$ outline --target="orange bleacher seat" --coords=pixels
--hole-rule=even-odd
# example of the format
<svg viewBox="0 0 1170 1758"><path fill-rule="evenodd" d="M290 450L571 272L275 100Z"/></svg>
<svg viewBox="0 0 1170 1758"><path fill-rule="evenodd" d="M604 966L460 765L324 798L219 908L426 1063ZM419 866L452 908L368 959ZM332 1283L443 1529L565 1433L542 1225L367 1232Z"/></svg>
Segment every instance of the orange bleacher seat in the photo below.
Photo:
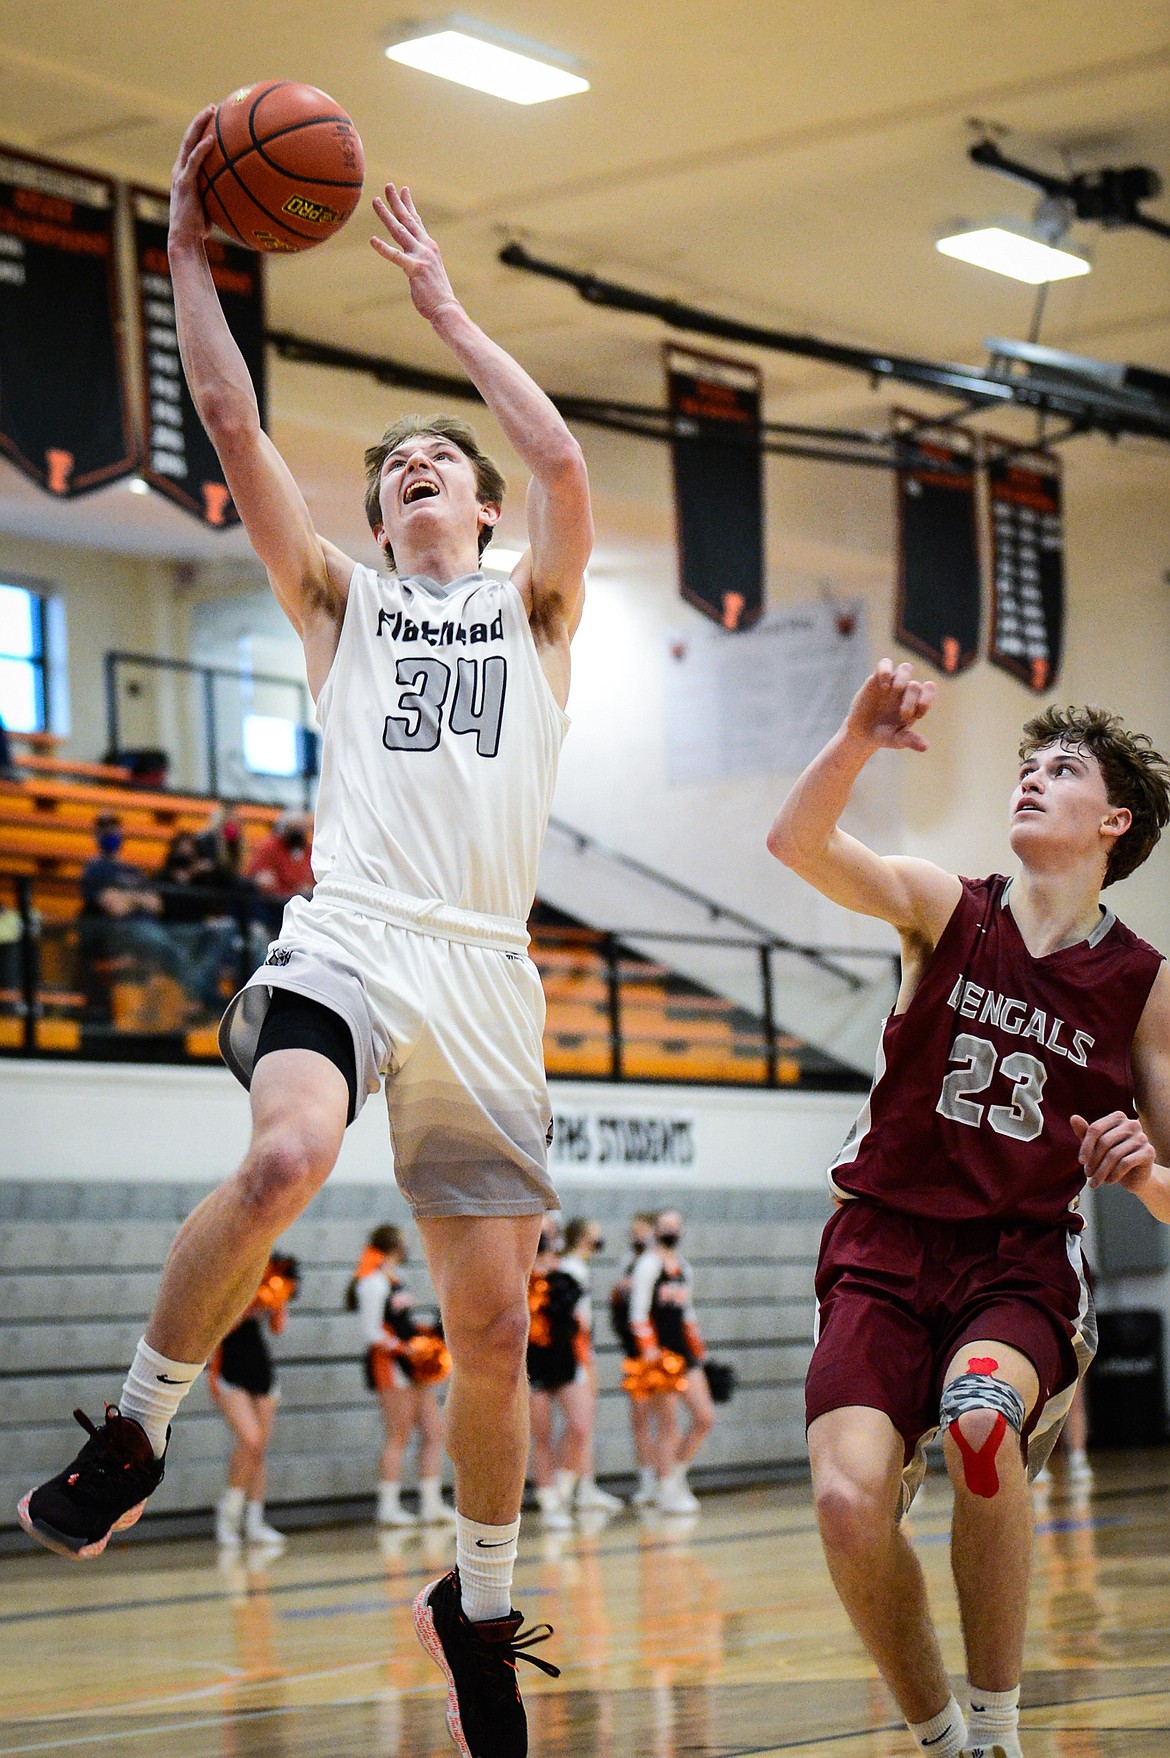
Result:
<svg viewBox="0 0 1170 1758"><path fill-rule="evenodd" d="M36 903L41 907L41 883L53 882L52 901L45 897L45 907L55 915L66 914L62 887L78 881L84 864L95 856L94 827L100 814L114 812L121 818L125 839L122 856L149 874L160 868L171 840L178 831L203 832L219 803L205 798L141 790L125 786L39 778L18 782L0 782L0 874L37 879ZM267 835L283 808L248 803L232 809L243 825L246 850Z"/></svg>

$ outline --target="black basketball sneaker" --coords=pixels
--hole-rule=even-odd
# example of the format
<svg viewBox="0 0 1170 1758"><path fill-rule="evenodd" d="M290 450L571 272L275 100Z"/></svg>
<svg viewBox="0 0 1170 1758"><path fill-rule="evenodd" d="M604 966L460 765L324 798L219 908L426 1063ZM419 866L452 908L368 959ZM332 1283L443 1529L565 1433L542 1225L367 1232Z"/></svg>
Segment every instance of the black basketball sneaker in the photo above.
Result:
<svg viewBox="0 0 1170 1758"><path fill-rule="evenodd" d="M58 1475L30 1492L18 1504L18 1517L25 1530L47 1548L80 1560L102 1554L111 1535L135 1524L143 1512L146 1500L164 1478L164 1460L155 1458L146 1432L137 1421L122 1416L116 1405L106 1405L104 1425L99 1430L79 1408L73 1417L87 1430L90 1437L72 1463Z"/></svg>
<svg viewBox="0 0 1170 1758"><path fill-rule="evenodd" d="M462 1610L457 1569L424 1588L414 1603L414 1623L422 1644L442 1670L448 1682L447 1726L463 1758L527 1758L527 1722L517 1680L517 1660L527 1660L550 1676L560 1677L560 1669L526 1650L554 1634L546 1623L521 1634L522 1613L512 1610L506 1618L485 1622L469 1622Z"/></svg>

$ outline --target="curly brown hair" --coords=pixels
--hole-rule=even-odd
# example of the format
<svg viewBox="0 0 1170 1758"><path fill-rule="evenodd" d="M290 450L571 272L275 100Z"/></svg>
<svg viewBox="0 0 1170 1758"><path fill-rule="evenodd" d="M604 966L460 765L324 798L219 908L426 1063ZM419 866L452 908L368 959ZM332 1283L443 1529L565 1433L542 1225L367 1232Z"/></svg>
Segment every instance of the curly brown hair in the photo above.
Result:
<svg viewBox="0 0 1170 1758"><path fill-rule="evenodd" d="M1018 753L1022 761L1053 745L1090 752L1099 765L1109 805L1128 808L1133 822L1112 846L1103 883L1105 887L1127 877L1147 859L1170 819L1170 763L1154 749L1147 735L1128 732L1121 718L1101 708L1088 706L1050 707L1026 723Z"/></svg>
<svg viewBox="0 0 1170 1758"><path fill-rule="evenodd" d="M431 436L448 440L465 454L474 467L478 500L502 506L507 483L497 464L481 449L472 427L458 417L440 414L425 416L411 414L401 418L387 429L379 442L364 452L366 484L364 507L371 531L382 523L380 501L381 473L387 457L407 438ZM478 533L478 548L480 557L491 540L493 527L481 524ZM391 545L384 539L382 546L389 568L396 566Z"/></svg>

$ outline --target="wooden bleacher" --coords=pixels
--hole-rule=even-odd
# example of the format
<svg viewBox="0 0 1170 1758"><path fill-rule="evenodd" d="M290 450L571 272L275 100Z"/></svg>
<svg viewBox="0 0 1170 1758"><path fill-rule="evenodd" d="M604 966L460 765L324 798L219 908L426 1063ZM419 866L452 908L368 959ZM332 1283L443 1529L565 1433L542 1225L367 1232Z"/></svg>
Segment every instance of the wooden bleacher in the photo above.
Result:
<svg viewBox="0 0 1170 1758"><path fill-rule="evenodd" d="M131 786L124 771L112 765L65 763L49 752L18 758L21 767L35 771L22 781L0 780L0 907L14 907L14 880L25 879L30 883L32 904L51 931L43 936L41 983L38 999L44 1015L36 1021L36 1040L40 1050L76 1052L82 1047L81 1013L87 1000L74 979L76 940L66 927L80 912L79 882L84 865L96 855L95 826L101 814L117 813L125 836L121 857L152 875L161 867L172 838L181 831L198 833L206 829L220 802L210 799ZM0 1049L18 1049L25 1039L20 990L0 985ZM282 808L249 803L232 809L244 828L245 852L266 836ZM187 1033L186 1055L213 1056L217 1053L206 1032ZM118 1016L124 1023L134 1017L133 995L121 995Z"/></svg>
<svg viewBox="0 0 1170 1758"><path fill-rule="evenodd" d="M627 1078L662 1082L689 1081L763 1083L767 1075L767 1053L760 1026L732 1001L697 988L662 964L623 952L619 961L622 1074ZM541 974L546 997L545 1060L550 1076L604 1078L613 1071L610 1017L610 983L604 935L584 927L550 929L534 922L532 954ZM778 1042L777 1076L782 1084L797 1084L803 1075L798 1039L784 1036Z"/></svg>
<svg viewBox="0 0 1170 1758"><path fill-rule="evenodd" d="M76 938L67 927L80 911L78 885L83 867L96 853L95 826L100 814L117 813L125 836L121 857L150 874L159 870L175 833L204 831L219 803L215 799L136 788L115 767L62 764L49 749L38 751L35 772L21 781L0 781L0 907L12 905L15 879L30 881L33 906L56 931L43 937L38 1044L43 1050L76 1051L82 1048L81 1016L86 999L76 978ZM642 1081L763 1083L767 1074L766 1048L758 1021L733 1002L683 980L667 966L622 949L619 960L622 1075ZM605 935L579 924L548 925L538 906L532 926L532 954L541 974L547 1002L545 1057L550 1076L604 1078L613 1075L609 979ZM20 991L9 982L0 986L0 1049L19 1049L24 1035ZM282 808L248 803L233 808L244 829L245 851L267 835ZM778 1043L777 1076L784 1085L802 1081L802 1043L787 1037ZM214 1025L203 1024L185 1032L179 1054L201 1060L217 1057ZM133 1006L125 1004L116 1030L132 1030Z"/></svg>

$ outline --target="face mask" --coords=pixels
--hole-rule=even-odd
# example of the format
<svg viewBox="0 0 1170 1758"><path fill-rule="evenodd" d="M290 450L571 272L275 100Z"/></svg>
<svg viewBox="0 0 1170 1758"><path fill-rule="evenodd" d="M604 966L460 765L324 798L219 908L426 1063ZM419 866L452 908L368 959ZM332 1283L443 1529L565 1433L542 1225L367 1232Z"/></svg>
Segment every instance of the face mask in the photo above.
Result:
<svg viewBox="0 0 1170 1758"><path fill-rule="evenodd" d="M121 832L116 830L108 830L102 832L98 840L101 851L108 856L115 856L120 850L123 843L123 837Z"/></svg>
<svg viewBox="0 0 1170 1758"><path fill-rule="evenodd" d="M681 1236L679 1232L671 1230L667 1231L659 1232L656 1236L658 1243L670 1250L677 1245Z"/></svg>

